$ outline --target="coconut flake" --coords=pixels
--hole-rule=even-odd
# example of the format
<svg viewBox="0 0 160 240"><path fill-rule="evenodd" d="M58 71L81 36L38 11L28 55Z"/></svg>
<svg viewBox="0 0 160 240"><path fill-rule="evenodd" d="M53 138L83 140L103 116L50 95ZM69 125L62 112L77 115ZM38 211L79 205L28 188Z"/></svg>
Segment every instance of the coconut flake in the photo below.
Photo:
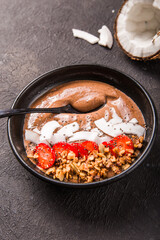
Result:
<svg viewBox="0 0 160 240"><path fill-rule="evenodd" d="M103 134L104 133L97 128L93 128L92 130L91 128L91 132L95 132L98 133L98 136L102 136Z"/></svg>
<svg viewBox="0 0 160 240"><path fill-rule="evenodd" d="M33 130L32 128L32 131L38 133L40 136L41 132L38 128L34 128Z"/></svg>
<svg viewBox="0 0 160 240"><path fill-rule="evenodd" d="M38 133L34 132L31 130L25 130L25 140L28 141L32 142L36 144L39 144L39 137L40 135Z"/></svg>
<svg viewBox="0 0 160 240"><path fill-rule="evenodd" d="M105 47L108 46L106 47L111 48L113 44L113 38L111 32L108 27L104 25L103 27L102 25L102 28L98 30L98 33L100 33L100 41L99 39L98 44Z"/></svg>
<svg viewBox="0 0 160 240"><path fill-rule="evenodd" d="M62 134L54 133L56 134L53 134L49 140L49 142L52 146L53 145L59 142L66 142L66 137Z"/></svg>
<svg viewBox="0 0 160 240"><path fill-rule="evenodd" d="M55 130L56 129L60 127L61 126L57 121L53 120L54 121L50 121L45 124L42 128L41 131L41 135L40 139L42 140L45 139L50 139L52 135Z"/></svg>
<svg viewBox="0 0 160 240"><path fill-rule="evenodd" d="M104 142L108 142L113 138L109 136L104 136L106 137L97 137L95 141L98 145Z"/></svg>
<svg viewBox="0 0 160 240"><path fill-rule="evenodd" d="M104 124L105 126L107 122L106 121L104 118L100 118L102 119L99 119L95 121L94 122L97 127L98 128L102 130L103 131L101 128L103 128Z"/></svg>
<svg viewBox="0 0 160 240"><path fill-rule="evenodd" d="M116 127L116 125L113 125L107 122L106 121L104 118L100 118L102 119L97 120L94 122L97 127L106 134L111 136L114 137L119 135L122 134L122 130L121 129Z"/></svg>
<svg viewBox="0 0 160 240"><path fill-rule="evenodd" d="M63 127L56 133L61 134L62 134L67 137L71 137L73 134L73 132L75 132L79 130L79 124L77 122L73 122L73 123L67 125Z"/></svg>
<svg viewBox="0 0 160 240"><path fill-rule="evenodd" d="M80 131L75 133L74 133L72 137L69 138L68 142L80 141L82 140L95 141L98 134L97 132L82 131Z"/></svg>
<svg viewBox="0 0 160 240"><path fill-rule="evenodd" d="M107 121L103 118L99 119L94 122L98 129L99 129L106 134L110 136L115 137L119 135L124 133L127 134L134 134L140 137L140 136L144 135L145 131L145 128L144 128L138 124L138 122L136 118L132 118L129 122L123 122L122 118L119 117L116 112L114 108L110 108L110 112L112 113L112 118L108 121Z"/></svg>
<svg viewBox="0 0 160 240"><path fill-rule="evenodd" d="M128 134L133 134L139 136L137 137L143 136L145 132L145 128L144 128L138 124L128 123L119 123L121 124L117 124L116 127L117 129L121 129L123 133Z"/></svg>
<svg viewBox="0 0 160 240"><path fill-rule="evenodd" d="M110 108L110 111L112 115L112 119L111 119L107 122L112 125L119 123L123 122L122 121L122 118L119 117L116 112L114 108Z"/></svg>
<svg viewBox="0 0 160 240"><path fill-rule="evenodd" d="M73 35L75 37L80 38L87 41L92 44L94 44L98 42L99 40L100 39L95 36L91 34L81 30L76 29L72 29Z"/></svg>
<svg viewBox="0 0 160 240"><path fill-rule="evenodd" d="M119 129L117 129L115 125L122 122L122 118L119 117L116 112L114 108L110 108L110 111L112 115L112 120L111 118L108 122L103 118L99 119L94 122L97 127L105 133L111 136L113 136L113 137L118 135L122 133L123 132Z"/></svg>
<svg viewBox="0 0 160 240"><path fill-rule="evenodd" d="M31 130L25 130L25 140L36 144L43 143L47 144L48 146L49 144L47 140L40 140L40 135L37 133Z"/></svg>
<svg viewBox="0 0 160 240"><path fill-rule="evenodd" d="M144 128L138 124L132 123L135 122L135 119L132 119L132 122L124 123L123 122L112 125L113 124L109 124L109 122L106 122L104 118L102 118L100 119L95 121L95 125L102 131L108 135L115 137L124 133L127 134L133 134L139 136L137 137L143 136L145 132L145 128Z"/></svg>
<svg viewBox="0 0 160 240"><path fill-rule="evenodd" d="M129 122L129 123L136 124L138 123L138 120L136 118L132 118Z"/></svg>

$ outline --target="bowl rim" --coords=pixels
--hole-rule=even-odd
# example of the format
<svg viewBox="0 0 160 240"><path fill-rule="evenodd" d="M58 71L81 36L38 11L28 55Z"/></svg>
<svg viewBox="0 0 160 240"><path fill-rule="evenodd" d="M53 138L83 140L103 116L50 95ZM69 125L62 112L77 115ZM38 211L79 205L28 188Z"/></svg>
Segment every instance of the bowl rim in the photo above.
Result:
<svg viewBox="0 0 160 240"><path fill-rule="evenodd" d="M19 99L20 99L23 94L28 88L42 79L43 79L59 71L67 70L75 68L92 67L98 67L110 70L123 75L136 84L144 94L150 105L152 111L153 119L153 124L152 133L149 141L145 150L135 162L126 170L117 175L114 176L100 181L88 183L77 183L65 182L61 182L52 178L50 178L46 175L42 175L34 169L28 165L18 152L15 147L14 142L12 139L11 128L11 118L8 118L7 127L7 131L9 143L14 154L20 163L30 172L37 177L43 180L63 187L82 188L88 188L97 187L106 184L112 183L123 178L125 176L126 176L142 163L149 153L150 152L153 145L156 137L157 127L157 114L156 109L152 100L149 94L139 82L132 77L125 73L119 70L104 65L96 64L78 64L74 65L70 65L53 69L42 74L27 84L19 93L15 99L11 107L12 110Z"/></svg>

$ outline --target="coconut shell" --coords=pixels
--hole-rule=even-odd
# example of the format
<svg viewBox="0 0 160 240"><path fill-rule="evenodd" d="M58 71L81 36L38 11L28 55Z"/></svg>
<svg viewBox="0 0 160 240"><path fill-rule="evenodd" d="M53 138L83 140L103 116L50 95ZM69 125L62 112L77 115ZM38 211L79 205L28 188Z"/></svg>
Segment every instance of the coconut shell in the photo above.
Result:
<svg viewBox="0 0 160 240"><path fill-rule="evenodd" d="M157 59L160 59L160 50L154 54L146 57L142 57L134 56L125 50L121 44L118 38L117 29L117 23L119 15L120 15L121 11L124 6L129 0L124 0L124 1L117 14L114 25L114 37L116 40L119 46L127 56L131 58L133 60L141 61L145 61Z"/></svg>

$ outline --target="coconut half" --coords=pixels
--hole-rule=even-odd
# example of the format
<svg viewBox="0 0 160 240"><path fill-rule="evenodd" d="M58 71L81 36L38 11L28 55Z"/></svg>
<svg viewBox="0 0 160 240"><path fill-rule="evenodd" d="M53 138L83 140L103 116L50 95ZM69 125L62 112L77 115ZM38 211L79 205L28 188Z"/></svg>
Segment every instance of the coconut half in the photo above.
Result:
<svg viewBox="0 0 160 240"><path fill-rule="evenodd" d="M118 13L115 23L115 37L118 43L124 52L130 57L135 60L150 60L160 58L160 0L125 0L123 4Z"/></svg>

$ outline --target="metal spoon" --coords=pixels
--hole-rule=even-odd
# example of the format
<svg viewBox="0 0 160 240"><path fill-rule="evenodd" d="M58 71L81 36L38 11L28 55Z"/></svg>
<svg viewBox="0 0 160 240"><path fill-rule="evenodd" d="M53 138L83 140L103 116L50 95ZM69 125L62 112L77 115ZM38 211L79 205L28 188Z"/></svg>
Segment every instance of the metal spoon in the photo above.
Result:
<svg viewBox="0 0 160 240"><path fill-rule="evenodd" d="M68 105L62 107L54 108L31 108L17 109L1 110L0 111L0 118L9 117L16 115L31 113L58 113L56 114L63 113L68 113L81 114L85 114L87 113L96 111L101 108L104 104L90 111L86 112L81 112L72 107L69 103Z"/></svg>

